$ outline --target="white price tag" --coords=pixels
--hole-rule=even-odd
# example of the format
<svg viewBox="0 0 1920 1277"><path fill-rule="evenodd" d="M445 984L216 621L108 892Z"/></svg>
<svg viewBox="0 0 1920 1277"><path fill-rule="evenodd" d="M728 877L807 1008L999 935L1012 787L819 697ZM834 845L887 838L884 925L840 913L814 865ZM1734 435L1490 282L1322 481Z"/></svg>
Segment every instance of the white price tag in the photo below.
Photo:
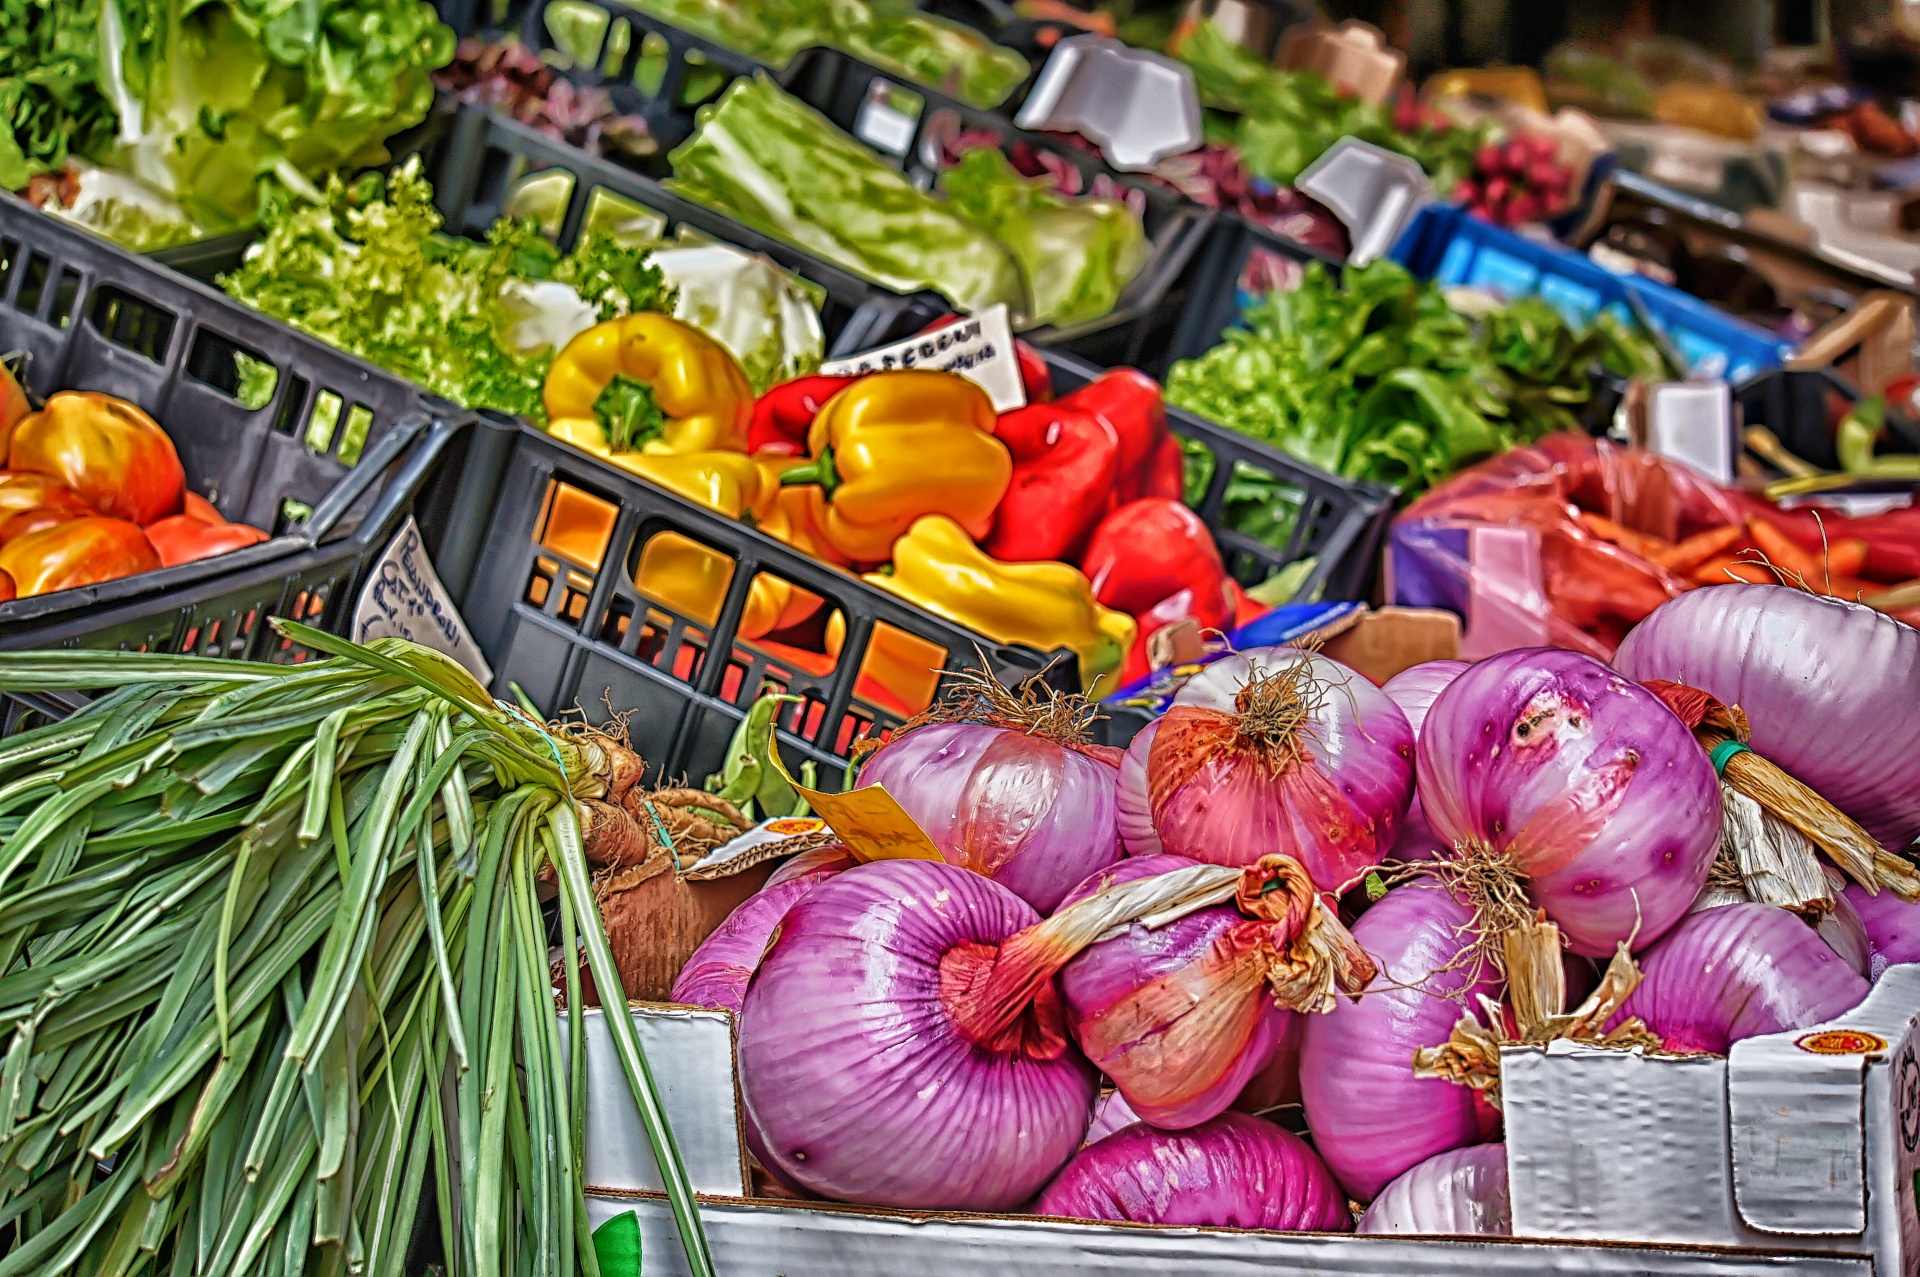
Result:
<svg viewBox="0 0 1920 1277"><path fill-rule="evenodd" d="M855 137L891 155L904 157L912 142L922 101L919 97L879 77L871 80L856 117L854 131Z"/></svg>
<svg viewBox="0 0 1920 1277"><path fill-rule="evenodd" d="M908 339L823 364L819 372L832 375L856 375L916 368L955 372L979 384L988 393L997 414L1025 406L1026 402L1007 305L997 304L977 314Z"/></svg>
<svg viewBox="0 0 1920 1277"><path fill-rule="evenodd" d="M447 654L467 669L484 685L491 684L493 674L431 564L414 521L410 516L377 562L357 601L350 638L359 644L381 637L400 637Z"/></svg>

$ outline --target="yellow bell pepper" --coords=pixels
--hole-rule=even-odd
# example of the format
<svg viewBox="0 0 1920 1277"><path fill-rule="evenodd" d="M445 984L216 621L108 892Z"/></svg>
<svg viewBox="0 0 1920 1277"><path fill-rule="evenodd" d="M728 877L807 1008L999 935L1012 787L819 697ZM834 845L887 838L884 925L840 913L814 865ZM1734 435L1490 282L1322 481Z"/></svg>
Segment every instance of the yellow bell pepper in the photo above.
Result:
<svg viewBox="0 0 1920 1277"><path fill-rule="evenodd" d="M658 455L724 450L745 451L753 396L746 377L728 349L704 333L665 314L642 312L596 325L576 335L556 357L544 383L543 400L550 422L584 419L600 424L614 453L639 451Z"/></svg>
<svg viewBox="0 0 1920 1277"><path fill-rule="evenodd" d="M945 516L931 515L919 518L893 548L893 574L867 574L864 580L996 641L1023 644L1045 651L1064 646L1077 655L1082 684L1091 694L1119 668L1134 639L1137 625L1130 616L1098 605L1087 577L1074 567L1054 562L1006 563L993 560L977 548L961 526Z"/></svg>
<svg viewBox="0 0 1920 1277"><path fill-rule="evenodd" d="M914 370L877 374L854 383L828 400L814 419L807 438L811 462L786 471L782 483L818 485L826 501L822 529L826 542L851 562L876 563L887 561L896 542L922 515L945 515L972 537L985 536L1011 478L1012 462L1006 447L994 436L996 418L990 399L978 385L950 372Z"/></svg>

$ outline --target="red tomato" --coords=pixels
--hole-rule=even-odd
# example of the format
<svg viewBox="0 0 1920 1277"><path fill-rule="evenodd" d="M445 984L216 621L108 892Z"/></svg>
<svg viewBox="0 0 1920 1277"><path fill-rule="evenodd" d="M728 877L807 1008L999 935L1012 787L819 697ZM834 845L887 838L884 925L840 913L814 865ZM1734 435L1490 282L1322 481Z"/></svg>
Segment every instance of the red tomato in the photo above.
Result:
<svg viewBox="0 0 1920 1277"><path fill-rule="evenodd" d="M147 526L145 532L164 566L170 567L214 556L266 541L269 537L265 532L247 525L222 522L215 524L203 522L187 513L163 519Z"/></svg>
<svg viewBox="0 0 1920 1277"><path fill-rule="evenodd" d="M23 535L0 548L0 570L11 576L21 597L30 597L121 578L161 567L159 555L138 526L128 521L101 517L83 517Z"/></svg>
<svg viewBox="0 0 1920 1277"><path fill-rule="evenodd" d="M5 545L20 536L80 518L89 517L91 513L83 508L39 507L23 511L0 520L0 547Z"/></svg>
<svg viewBox="0 0 1920 1277"><path fill-rule="evenodd" d="M151 417L134 405L110 396L91 392L60 392L49 398L45 408L21 421L13 431L8 458L9 468L46 474L59 479L99 513L143 525L180 512L185 488L184 472L172 441Z"/></svg>
<svg viewBox="0 0 1920 1277"><path fill-rule="evenodd" d="M209 524L221 524L227 522L210 501L189 490L184 493L182 514Z"/></svg>

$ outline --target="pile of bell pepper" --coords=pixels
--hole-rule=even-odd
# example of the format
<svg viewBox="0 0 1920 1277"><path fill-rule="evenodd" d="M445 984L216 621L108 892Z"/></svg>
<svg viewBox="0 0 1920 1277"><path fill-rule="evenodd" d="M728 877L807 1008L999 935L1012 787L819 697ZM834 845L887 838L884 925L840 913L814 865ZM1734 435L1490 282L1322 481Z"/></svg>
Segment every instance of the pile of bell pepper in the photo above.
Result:
<svg viewBox="0 0 1920 1277"><path fill-rule="evenodd" d="M621 467L996 641L1074 652L1085 687L1103 692L1147 671L1146 635L1189 619L1201 629L1227 630L1266 609L1239 591L1203 521L1182 503L1183 459L1156 382L1133 369L1114 370L1068 394L1053 397L1047 365L1022 346L1020 368L1029 404L999 415L981 387L957 374L926 370L807 376L775 386L755 400L728 352L705 333L650 311L603 323L576 336L557 357L543 389L551 434ZM765 573L753 582L737 634L803 666L833 663L844 640L844 619L812 593ZM676 533L662 533L643 545L634 580L641 593L706 624L716 623L733 571L729 558ZM862 694L907 713L926 704L945 653L884 625L875 633L862 668ZM590 517L555 503L541 537L550 548L582 543L581 530L555 524ZM794 647L810 629L824 653Z"/></svg>
<svg viewBox="0 0 1920 1277"><path fill-rule="evenodd" d="M227 522L208 501L187 490L184 471L170 437L146 412L127 402L102 393L64 391L53 394L37 412L11 372L0 367L0 492L0 602L80 587L209 557L267 540L264 530Z"/></svg>

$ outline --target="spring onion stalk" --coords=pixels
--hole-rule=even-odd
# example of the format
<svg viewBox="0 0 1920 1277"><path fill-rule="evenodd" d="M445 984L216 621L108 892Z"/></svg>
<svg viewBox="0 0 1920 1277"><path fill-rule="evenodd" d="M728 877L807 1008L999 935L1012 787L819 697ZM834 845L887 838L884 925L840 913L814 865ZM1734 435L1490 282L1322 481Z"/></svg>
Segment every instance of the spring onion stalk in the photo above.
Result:
<svg viewBox="0 0 1920 1277"><path fill-rule="evenodd" d="M399 1275L430 1177L449 1271L461 1277L599 1277L583 1193L584 1045L570 1016L570 1066L564 1065L540 887L555 880L565 988L578 1006L581 954L611 1008L626 1002L591 892L576 802L600 797L618 765L605 737L553 731L495 702L463 669L436 653L388 639L363 647L285 622L288 638L337 659L287 666L128 653L40 652L0 656L0 690L102 692L73 718L0 741L0 1233L12 1233L0 1277ZM713 1269L690 1184L629 1016L606 1019L665 1181L692 1273L709 1277Z"/></svg>

